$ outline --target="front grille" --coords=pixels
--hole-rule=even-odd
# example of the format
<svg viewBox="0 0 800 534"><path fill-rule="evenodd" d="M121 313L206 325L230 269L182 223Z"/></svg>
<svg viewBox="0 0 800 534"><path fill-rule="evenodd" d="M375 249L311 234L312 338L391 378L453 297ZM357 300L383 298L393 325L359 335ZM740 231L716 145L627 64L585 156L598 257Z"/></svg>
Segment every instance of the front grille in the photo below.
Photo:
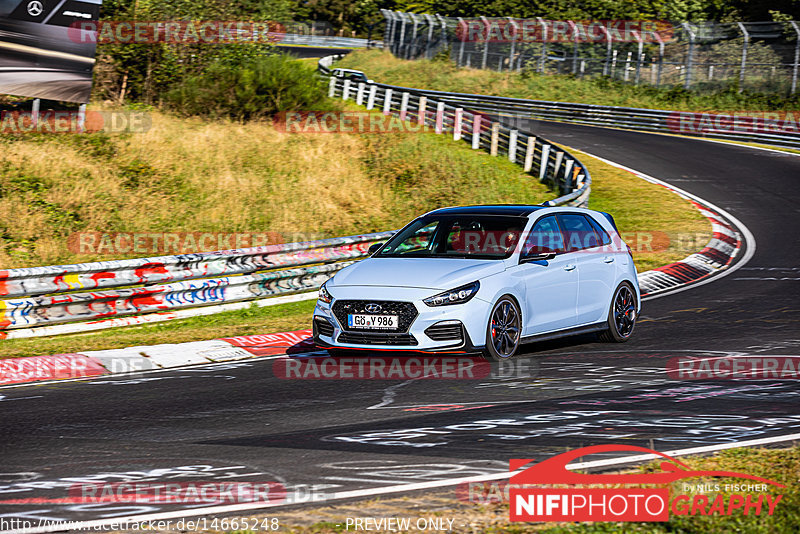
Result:
<svg viewBox="0 0 800 534"><path fill-rule="evenodd" d="M453 322L448 321L438 323L431 326L425 330L425 334L431 339L437 341L455 340L460 341L463 339L463 332L462 325L459 321Z"/></svg>
<svg viewBox="0 0 800 534"><path fill-rule="evenodd" d="M419 343L414 336L406 333L394 334L358 332L342 332L337 339L339 343L359 344L368 345L392 345L415 346Z"/></svg>
<svg viewBox="0 0 800 534"><path fill-rule="evenodd" d="M376 315L398 315L398 329L391 332L407 332L413 322L419 313L413 303L409 302L391 301L367 300L338 300L334 302L332 309L342 328L350 332L373 332L368 329L348 327L348 314L377 314L366 311L367 304L377 304L381 306L381 311Z"/></svg>
<svg viewBox="0 0 800 534"><path fill-rule="evenodd" d="M334 333L334 328L328 320L322 317L316 316L314 319L314 326L318 334L324 336L328 337L332 337Z"/></svg>

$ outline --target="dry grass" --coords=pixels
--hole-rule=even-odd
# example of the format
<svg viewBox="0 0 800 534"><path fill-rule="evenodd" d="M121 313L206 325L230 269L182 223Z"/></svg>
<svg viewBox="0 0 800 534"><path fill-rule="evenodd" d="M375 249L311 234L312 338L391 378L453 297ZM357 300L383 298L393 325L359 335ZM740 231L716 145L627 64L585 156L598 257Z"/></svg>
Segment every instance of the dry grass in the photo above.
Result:
<svg viewBox="0 0 800 534"><path fill-rule="evenodd" d="M75 232L279 232L291 240L299 234L328 237L397 228L421 212L445 205L487 202L538 203L550 197L545 187L520 172L520 168L433 135L301 135L278 132L271 123L253 122L246 124L179 119L153 110L153 127L144 134L108 135L104 134L3 137L0 141L0 267L4 268L130 257L117 253L110 256L71 253L66 242Z"/></svg>

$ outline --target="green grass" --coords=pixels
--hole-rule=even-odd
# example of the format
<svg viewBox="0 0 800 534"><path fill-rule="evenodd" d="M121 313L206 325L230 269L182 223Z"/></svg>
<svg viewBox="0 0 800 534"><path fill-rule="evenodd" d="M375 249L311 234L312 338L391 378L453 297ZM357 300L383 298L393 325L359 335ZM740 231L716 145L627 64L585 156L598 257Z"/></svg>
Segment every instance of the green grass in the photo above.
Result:
<svg viewBox="0 0 800 534"><path fill-rule="evenodd" d="M657 109L707 111L729 111L733 110L778 111L800 110L800 94L787 99L776 95L741 91L733 85L712 93L689 92L680 87L658 88L647 85L636 86L602 77L580 79L567 75L544 75L536 73L505 73L467 68L459 68L449 61L419 60L413 61L399 60L389 53L377 50L356 50L337 62L337 66L362 70L372 78L383 83L445 91L462 92L543 100Z"/></svg>

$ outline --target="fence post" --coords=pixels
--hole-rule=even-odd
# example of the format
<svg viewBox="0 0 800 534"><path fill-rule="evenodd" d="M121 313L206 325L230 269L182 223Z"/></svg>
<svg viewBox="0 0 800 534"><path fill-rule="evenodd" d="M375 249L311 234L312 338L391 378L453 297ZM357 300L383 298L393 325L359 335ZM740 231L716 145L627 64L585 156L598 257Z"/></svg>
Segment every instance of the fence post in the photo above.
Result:
<svg viewBox="0 0 800 534"><path fill-rule="evenodd" d="M499 131L500 125L498 122L492 122L491 134L490 155L497 156L498 152L499 135Z"/></svg>
<svg viewBox="0 0 800 534"><path fill-rule="evenodd" d="M693 65L693 60L695 41L695 34L687 22L680 24L686 31L689 37L689 43L685 65L686 71L684 79L684 88L688 90L691 86L691 81Z"/></svg>
<svg viewBox="0 0 800 534"><path fill-rule="evenodd" d="M359 82L357 90L356 103L359 105L363 105L363 101L365 85L367 85L363 82Z"/></svg>
<svg viewBox="0 0 800 534"><path fill-rule="evenodd" d="M511 40L511 43L509 55L509 71L513 70L514 59L516 46L516 42L519 36L518 33L519 27L515 20L511 17L507 17L511 26L513 30L513 36Z"/></svg>
<svg viewBox="0 0 800 534"><path fill-rule="evenodd" d="M643 40L638 32L634 31L633 34L635 35L638 42L638 48L637 59L634 84L638 85L640 81L640 77L643 58Z"/></svg>
<svg viewBox="0 0 800 534"><path fill-rule="evenodd" d="M383 48L386 49L388 42L390 50L394 41L394 15L392 11L385 9L381 9L381 12L384 16L386 20L386 25L385 36L383 40Z"/></svg>
<svg viewBox="0 0 800 534"><path fill-rule="evenodd" d="M626 58L623 77L624 81L628 81L629 77L629 68L631 60L632 54L633 53L629 51Z"/></svg>
<svg viewBox="0 0 800 534"><path fill-rule="evenodd" d="M427 103L427 96L420 96L419 99L418 109L417 116L417 123L421 125L425 124L425 118Z"/></svg>
<svg viewBox="0 0 800 534"><path fill-rule="evenodd" d="M537 21L538 21L542 28L542 48L540 60L539 71L541 73L545 72L544 71L547 55L547 25L542 17L537 17Z"/></svg>
<svg viewBox="0 0 800 534"><path fill-rule="evenodd" d="M746 28L742 22L736 22L743 34L744 40L742 51L741 63L739 81L739 87L738 92L742 93L745 77L746 61L747 59L748 47L750 39L750 35Z"/></svg>
<svg viewBox="0 0 800 534"><path fill-rule="evenodd" d="M603 25L602 29L606 38L606 45L607 43L605 60L604 62L603 73L604 77L609 75L609 70L612 53L612 41L610 33L607 28Z"/></svg>
<svg viewBox="0 0 800 534"><path fill-rule="evenodd" d="M400 29L400 34L399 39L397 42L395 54L397 57L401 57L405 52L406 47L405 42L405 34L406 18L404 13L398 12L398 16L401 24Z"/></svg>
<svg viewBox="0 0 800 534"><path fill-rule="evenodd" d="M436 117L435 128L435 133L439 134L443 133L444 106L445 106L444 102L438 102L437 105Z"/></svg>
<svg viewBox="0 0 800 534"><path fill-rule="evenodd" d="M426 20L428 24L428 31L427 36L426 43L425 58L431 58L433 54L432 53L433 29L434 28L433 17L428 14L424 14L423 16Z"/></svg>
<svg viewBox="0 0 800 534"><path fill-rule="evenodd" d="M551 145L545 143L542 147L542 151L540 164L539 177L540 182L545 180L546 177L547 167Z"/></svg>
<svg viewBox="0 0 800 534"><path fill-rule="evenodd" d="M447 27L445 19L440 15L436 13L436 17L440 24L441 30L441 39L444 48L448 48L449 42L447 34Z"/></svg>
<svg viewBox="0 0 800 534"><path fill-rule="evenodd" d="M372 110L374 107L377 89L377 85L371 85L368 97L367 104L367 110Z"/></svg>
<svg viewBox="0 0 800 534"><path fill-rule="evenodd" d="M484 25L485 32L484 41L484 46L482 58L481 69L487 69L488 53L489 42L490 28L490 24L488 20L485 16L480 16L481 19Z"/></svg>
<svg viewBox="0 0 800 534"><path fill-rule="evenodd" d="M509 140L508 158L512 163L516 163L516 156L518 136L518 130L514 129L510 131Z"/></svg>
<svg viewBox="0 0 800 534"><path fill-rule="evenodd" d="M658 32L654 32L659 45L659 58L658 63L656 83L656 87L660 86L663 69L664 56L665 50L665 45Z"/></svg>
<svg viewBox="0 0 800 534"><path fill-rule="evenodd" d="M329 87L328 96L332 99L335 95L337 79L335 76L331 76L330 80L329 81Z"/></svg>
<svg viewBox="0 0 800 534"><path fill-rule="evenodd" d="M409 52L409 47L406 48L406 59L412 59L411 53L413 53L415 59L417 56L417 46L418 46L416 41L417 37L418 23L417 19L414 13L406 13L411 17L413 24L412 31L411 44L413 47L413 52Z"/></svg>
<svg viewBox="0 0 800 534"><path fill-rule="evenodd" d="M463 59L465 43L468 35L468 26L462 17L458 17L458 27L461 31L460 41L461 41L459 49L457 62L457 66L461 67L463 64Z"/></svg>
<svg viewBox="0 0 800 534"><path fill-rule="evenodd" d="M573 75L577 73L578 44L579 32L576 25L574 21L568 21L568 25L569 25L573 33L573 40L574 38L572 61L571 71Z"/></svg>
<svg viewBox="0 0 800 534"><path fill-rule="evenodd" d="M478 114L473 115L472 138L472 149L476 149L480 148L480 144L481 124L482 116Z"/></svg>
<svg viewBox="0 0 800 534"><path fill-rule="evenodd" d="M462 136L463 108L456 108L455 111L454 122L453 139L456 141L460 140Z"/></svg>
<svg viewBox="0 0 800 534"><path fill-rule="evenodd" d="M530 172L532 168L534 155L536 138L533 136L528 136L527 141L526 156L525 154L524 166L523 168L524 172Z"/></svg>
<svg viewBox="0 0 800 534"><path fill-rule="evenodd" d="M791 24L797 36L795 50L793 69L791 89L791 94L795 93L797 88L798 70L800 66L800 29L796 21L791 21Z"/></svg>
<svg viewBox="0 0 800 534"><path fill-rule="evenodd" d="M382 110L384 115L389 115L391 112L392 90L393 89L389 88L385 90Z"/></svg>
<svg viewBox="0 0 800 534"><path fill-rule="evenodd" d="M406 120L407 111L410 94L407 92L403 92L401 100L401 103L399 115L400 120L402 121Z"/></svg>
<svg viewBox="0 0 800 534"><path fill-rule="evenodd" d="M342 99L344 100L348 100L349 96L350 88L351 84L351 80L345 78L344 83Z"/></svg>

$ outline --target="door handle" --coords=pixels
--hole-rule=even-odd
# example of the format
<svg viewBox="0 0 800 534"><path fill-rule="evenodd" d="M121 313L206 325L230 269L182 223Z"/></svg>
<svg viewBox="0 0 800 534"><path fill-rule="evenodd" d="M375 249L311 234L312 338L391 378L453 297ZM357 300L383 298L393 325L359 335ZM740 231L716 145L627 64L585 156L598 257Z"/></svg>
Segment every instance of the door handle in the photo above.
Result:
<svg viewBox="0 0 800 534"><path fill-rule="evenodd" d="M605 262L603 263L610 263L614 262L614 257L610 256L606 256L603 261Z"/></svg>
<svg viewBox="0 0 800 534"><path fill-rule="evenodd" d="M564 266L564 270L567 271L571 271L575 269L577 265L573 264L569 264Z"/></svg>

